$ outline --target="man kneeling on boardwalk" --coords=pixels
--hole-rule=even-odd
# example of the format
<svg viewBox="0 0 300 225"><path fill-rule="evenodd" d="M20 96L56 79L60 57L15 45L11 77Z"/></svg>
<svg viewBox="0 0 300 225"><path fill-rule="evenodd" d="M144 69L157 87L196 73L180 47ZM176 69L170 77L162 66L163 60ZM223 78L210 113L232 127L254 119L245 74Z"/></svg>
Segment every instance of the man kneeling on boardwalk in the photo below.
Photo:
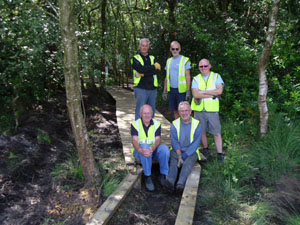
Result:
<svg viewBox="0 0 300 225"><path fill-rule="evenodd" d="M171 191L174 191L175 183L176 182L179 169L181 167L180 173L176 185L176 192L181 193L184 189L186 181L188 176L191 172L198 158L200 159L200 154L198 149L200 145L201 137L201 127L199 121L190 116L192 112L189 102L183 101L178 105L178 110L180 117L172 122L170 133L171 135L171 143L172 147L170 163L170 170L165 182L163 185Z"/></svg>
<svg viewBox="0 0 300 225"><path fill-rule="evenodd" d="M155 187L153 181L151 177L152 164L152 160L156 160L159 162L160 170L160 181L161 185L165 182L165 178L169 171L169 167L168 163L170 155L169 149L167 145L160 144L161 140L161 124L158 120L152 119L153 112L152 107L146 104L141 107L140 114L141 118L138 119L131 124L131 128L132 142L134 149L133 153L136 159L140 161L142 165L145 178L145 186L148 191L154 191Z"/></svg>

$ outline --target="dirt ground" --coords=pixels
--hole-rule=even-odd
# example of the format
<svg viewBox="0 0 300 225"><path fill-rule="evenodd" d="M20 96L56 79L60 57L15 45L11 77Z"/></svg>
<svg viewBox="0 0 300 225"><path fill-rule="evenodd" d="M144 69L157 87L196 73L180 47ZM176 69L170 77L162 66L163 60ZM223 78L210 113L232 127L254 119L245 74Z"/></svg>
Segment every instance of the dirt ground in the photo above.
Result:
<svg viewBox="0 0 300 225"><path fill-rule="evenodd" d="M48 104L40 105L22 118L20 125L14 134L10 136L0 135L0 224L85 224L98 207L102 204L105 199L100 190L94 190L84 189L84 183L69 176L58 179L54 179L52 174L57 164L62 163L71 156L75 157L74 163L80 163L76 159L76 150L67 113L65 94L62 92L60 96L49 100ZM101 95L96 92L83 92L87 125L96 161L107 163L116 159L123 159L122 152L122 146L116 122L115 107L115 100L108 94ZM173 224L176 217L177 206L169 202L176 201L179 205L180 197L166 193L157 183L157 191L153 193L146 192L143 186L130 194L115 216L110 224ZM118 170L125 170L125 165L118 165Z"/></svg>
<svg viewBox="0 0 300 225"><path fill-rule="evenodd" d="M65 224L84 224L86 221L104 200L102 196L95 190L84 189L83 182L80 182L72 177L64 177L60 179L53 179L51 173L54 169L56 164L62 163L71 156L74 158L74 165L79 163L76 157L76 152L70 124L67 113L65 94L62 91L61 95L49 100L47 104L37 106L36 108L22 118L20 126L12 136L8 136L0 135L0 224L53 224L55 220ZM115 109L115 102L113 98L107 95L101 95L95 92L89 92L83 94L85 106L87 126L93 146L95 160L115 157L116 158L122 158L122 146L116 122Z"/></svg>

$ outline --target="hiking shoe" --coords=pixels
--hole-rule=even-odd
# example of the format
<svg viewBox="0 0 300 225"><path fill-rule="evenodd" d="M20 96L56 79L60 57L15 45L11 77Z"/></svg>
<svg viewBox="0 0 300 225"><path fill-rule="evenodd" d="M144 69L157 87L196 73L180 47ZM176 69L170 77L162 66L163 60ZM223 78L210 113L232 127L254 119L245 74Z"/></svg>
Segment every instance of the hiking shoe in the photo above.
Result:
<svg viewBox="0 0 300 225"><path fill-rule="evenodd" d="M222 153L218 153L217 159L218 157L218 162L223 163L224 163L225 157L226 156Z"/></svg>
<svg viewBox="0 0 300 225"><path fill-rule="evenodd" d="M166 181L166 175L162 174L161 174L159 178L159 182L161 186L165 186L164 185Z"/></svg>
<svg viewBox="0 0 300 225"><path fill-rule="evenodd" d="M153 182L151 176L145 176L145 186L148 191L154 191L155 189L154 183Z"/></svg>
<svg viewBox="0 0 300 225"><path fill-rule="evenodd" d="M208 148L204 148L203 151L202 151L205 158L208 159L210 155L210 150Z"/></svg>
<svg viewBox="0 0 300 225"><path fill-rule="evenodd" d="M176 193L180 193L178 194L183 193L184 189L184 186L181 184L177 184L176 187Z"/></svg>
<svg viewBox="0 0 300 225"><path fill-rule="evenodd" d="M174 190L174 185L166 178L164 183L163 186L164 188L171 192L175 191Z"/></svg>

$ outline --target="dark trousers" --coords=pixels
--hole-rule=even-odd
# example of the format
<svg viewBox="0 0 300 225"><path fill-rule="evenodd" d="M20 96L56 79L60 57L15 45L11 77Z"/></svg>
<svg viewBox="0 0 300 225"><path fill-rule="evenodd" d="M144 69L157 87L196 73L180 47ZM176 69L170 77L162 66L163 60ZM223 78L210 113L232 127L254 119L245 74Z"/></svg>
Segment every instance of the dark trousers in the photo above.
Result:
<svg viewBox="0 0 300 225"><path fill-rule="evenodd" d="M179 176L177 183L178 184L185 186L185 183L189 174L191 173L192 169L198 158L196 151L195 153L188 157L184 162L181 168ZM176 181L179 169L177 166L178 160L178 156L175 150L172 150L170 156L170 162L169 173L167 177L167 180L174 185Z"/></svg>

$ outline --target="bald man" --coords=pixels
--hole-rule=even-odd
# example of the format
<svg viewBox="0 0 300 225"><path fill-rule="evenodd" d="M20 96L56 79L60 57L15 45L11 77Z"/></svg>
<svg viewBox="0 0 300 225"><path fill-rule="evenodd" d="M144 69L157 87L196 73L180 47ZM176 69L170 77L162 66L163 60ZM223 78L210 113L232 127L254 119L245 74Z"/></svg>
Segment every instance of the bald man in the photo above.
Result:
<svg viewBox="0 0 300 225"><path fill-rule="evenodd" d="M208 143L207 139L206 130L214 136L214 141L217 149L219 162L224 162L224 156L222 146L221 126L219 118L219 96L222 94L223 90L224 83L220 75L216 73L211 71L211 65L208 59L200 59L199 66L200 74L194 77L192 83L192 88L193 98L191 107L194 112L194 118L200 120L202 131L202 136L203 154L207 159L210 155L210 151L208 148Z"/></svg>
<svg viewBox="0 0 300 225"><path fill-rule="evenodd" d="M179 118L178 107L180 102L185 101L190 101L191 95L190 91L191 83L190 71L191 67L189 58L184 56L180 54L181 50L181 46L179 42L173 41L170 45L170 51L173 57L169 58L167 61L165 69L166 71L166 76L164 84L163 99L166 100L168 99L169 107L168 105L169 110L172 110L174 114L174 119Z"/></svg>
<svg viewBox="0 0 300 225"><path fill-rule="evenodd" d="M152 160L158 160L160 167L160 176L159 180L161 185L164 183L169 171L169 167L168 163L170 155L169 149L167 145L161 144L161 123L158 121L152 118L153 114L152 106L146 104L141 107L140 118L133 122L131 126L131 130L132 142L134 149L133 153L136 159L140 161L142 165L145 178L145 186L148 191L154 191L155 187L151 176Z"/></svg>

